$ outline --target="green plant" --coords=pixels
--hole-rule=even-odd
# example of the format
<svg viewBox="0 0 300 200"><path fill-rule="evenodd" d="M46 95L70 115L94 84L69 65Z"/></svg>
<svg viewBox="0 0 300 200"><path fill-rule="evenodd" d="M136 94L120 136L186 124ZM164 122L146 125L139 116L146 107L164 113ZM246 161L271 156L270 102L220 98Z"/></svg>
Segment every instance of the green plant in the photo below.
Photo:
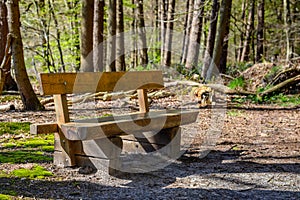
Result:
<svg viewBox="0 0 300 200"><path fill-rule="evenodd" d="M244 77L239 77L237 78L236 78L229 82L228 87L232 89L236 89L241 88L243 89L245 86L245 81Z"/></svg>
<svg viewBox="0 0 300 200"><path fill-rule="evenodd" d="M9 195L1 194L0 195L0 200L11 200L12 199Z"/></svg>
<svg viewBox="0 0 300 200"><path fill-rule="evenodd" d="M29 132L30 128L30 123L18 122L0 122L0 135L7 134L13 134L15 135L23 133Z"/></svg>
<svg viewBox="0 0 300 200"><path fill-rule="evenodd" d="M53 176L53 174L49 171L48 171L44 168L42 166L36 165L31 169L17 169L11 172L12 175L21 178L39 179L43 179L47 176Z"/></svg>
<svg viewBox="0 0 300 200"><path fill-rule="evenodd" d="M233 109L234 110L229 110L227 111L227 115L233 117L241 116L243 113L243 112L239 110Z"/></svg>

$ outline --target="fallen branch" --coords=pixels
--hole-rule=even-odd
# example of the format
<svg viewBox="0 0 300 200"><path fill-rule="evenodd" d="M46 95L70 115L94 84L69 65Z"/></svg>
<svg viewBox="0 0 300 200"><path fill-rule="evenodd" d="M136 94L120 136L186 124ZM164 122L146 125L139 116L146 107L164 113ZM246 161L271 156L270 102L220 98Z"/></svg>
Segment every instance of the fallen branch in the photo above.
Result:
<svg viewBox="0 0 300 200"><path fill-rule="evenodd" d="M286 80L266 90L260 93L259 92L259 96L264 96L273 92L278 91L278 90L291 85L295 83L296 83L300 82L300 74L296 76Z"/></svg>

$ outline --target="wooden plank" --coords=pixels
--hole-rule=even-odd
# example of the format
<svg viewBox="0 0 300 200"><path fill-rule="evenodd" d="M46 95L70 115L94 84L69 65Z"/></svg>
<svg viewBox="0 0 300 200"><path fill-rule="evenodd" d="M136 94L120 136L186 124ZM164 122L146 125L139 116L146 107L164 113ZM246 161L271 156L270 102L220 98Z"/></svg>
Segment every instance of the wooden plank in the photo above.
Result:
<svg viewBox="0 0 300 200"><path fill-rule="evenodd" d="M65 94L61 94L63 95L53 95L55 106L56 116L58 125L61 125L59 124L70 122L69 112L67 102L67 98Z"/></svg>
<svg viewBox="0 0 300 200"><path fill-rule="evenodd" d="M140 112L143 113L149 112L149 105L147 93L146 89L141 89L137 90L138 95L139 109Z"/></svg>
<svg viewBox="0 0 300 200"><path fill-rule="evenodd" d="M117 115L113 121L109 121L97 123L86 123L74 122L62 124L61 128L63 133L67 139L72 140L87 140L108 137L125 134L134 134L139 132L156 131L168 128L177 127L181 125L192 123L196 121L198 115L198 111L187 111L179 112L171 111L167 112L165 111L163 112L152 112L129 115L123 116L118 119Z"/></svg>
<svg viewBox="0 0 300 200"><path fill-rule="evenodd" d="M41 88L41 94L45 95L62 94L80 93L95 92L118 91L124 91L142 89L150 89L163 88L163 77L161 71L133 71L129 72L95 72L73 73L44 73L40 74Z"/></svg>
<svg viewBox="0 0 300 200"><path fill-rule="evenodd" d="M56 123L47 123L43 124L31 124L30 127L30 133L33 134L47 134L54 133L58 132L58 124Z"/></svg>

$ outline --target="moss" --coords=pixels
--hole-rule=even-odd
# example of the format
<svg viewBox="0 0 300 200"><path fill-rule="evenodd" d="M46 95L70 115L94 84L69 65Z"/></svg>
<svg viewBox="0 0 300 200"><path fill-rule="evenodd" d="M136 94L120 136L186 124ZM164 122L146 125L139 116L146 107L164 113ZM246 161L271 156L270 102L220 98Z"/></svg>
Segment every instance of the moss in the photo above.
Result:
<svg viewBox="0 0 300 200"><path fill-rule="evenodd" d="M13 122L0 122L0 135L7 134L11 134L15 135L23 133L28 133L30 129L30 123Z"/></svg>
<svg viewBox="0 0 300 200"><path fill-rule="evenodd" d="M18 163L37 162L48 162L53 160L52 156L48 156L44 154L45 153L40 151L24 150L9 150L11 151L1 152L0 157L0 163L11 163L13 164Z"/></svg>
<svg viewBox="0 0 300 200"><path fill-rule="evenodd" d="M9 195L1 194L0 195L0 200L11 200L12 199Z"/></svg>
<svg viewBox="0 0 300 200"><path fill-rule="evenodd" d="M21 178L39 179L43 179L47 176L53 176L53 174L49 171L48 171L44 168L41 166L37 165L30 169L18 169L11 172L12 175Z"/></svg>

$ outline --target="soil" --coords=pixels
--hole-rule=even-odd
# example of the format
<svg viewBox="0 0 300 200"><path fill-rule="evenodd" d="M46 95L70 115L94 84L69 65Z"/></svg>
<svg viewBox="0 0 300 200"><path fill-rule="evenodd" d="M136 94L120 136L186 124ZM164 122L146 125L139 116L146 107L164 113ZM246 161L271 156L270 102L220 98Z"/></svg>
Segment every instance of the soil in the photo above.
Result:
<svg viewBox="0 0 300 200"><path fill-rule="evenodd" d="M265 109L258 109L254 106L253 108L243 109L227 109L220 135L217 134L215 138L209 136L208 131L211 126L213 117L211 109L200 109L199 118L196 124L184 127L182 138L188 138L191 132L197 132L193 135L193 140L181 157L166 167L152 172L125 174L116 177L108 175L101 171L89 174L79 174L79 168L59 168L50 163L41 163L46 169L53 172L55 176L41 180L33 180L22 178L0 178L0 193L6 194L10 191L14 191L19 198L32 199L300 199L300 109L280 109L272 106ZM52 107L43 112L22 112L17 110L1 113L0 121L19 121L37 123L55 121L55 114ZM4 163L0 165L0 170L10 171L15 168L25 167L31 164L20 164L20 165Z"/></svg>

